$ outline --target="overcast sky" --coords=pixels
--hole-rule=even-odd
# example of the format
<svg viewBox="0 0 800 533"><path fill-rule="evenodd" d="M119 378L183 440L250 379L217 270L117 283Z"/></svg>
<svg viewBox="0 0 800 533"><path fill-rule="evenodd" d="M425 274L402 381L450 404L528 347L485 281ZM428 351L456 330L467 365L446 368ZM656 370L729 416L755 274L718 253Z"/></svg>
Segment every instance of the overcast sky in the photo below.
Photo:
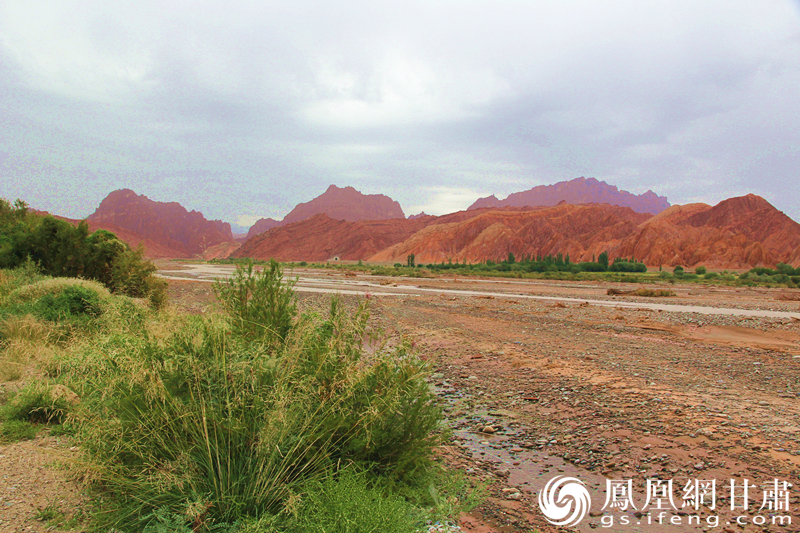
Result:
<svg viewBox="0 0 800 533"><path fill-rule="evenodd" d="M24 199L34 206L73 218L88 216L111 190L127 187L158 201L177 201L206 215L246 227L260 217L281 218L296 204L322 194L329 184L350 185L365 193L384 193L399 201L406 213L442 214L465 208L480 196L509 193L582 176L598 178L638 194L651 189L675 203L708 202L753 192L800 221L800 1L481 1L328 1L309 2L89 1L3 0L0 13L0 197Z"/></svg>

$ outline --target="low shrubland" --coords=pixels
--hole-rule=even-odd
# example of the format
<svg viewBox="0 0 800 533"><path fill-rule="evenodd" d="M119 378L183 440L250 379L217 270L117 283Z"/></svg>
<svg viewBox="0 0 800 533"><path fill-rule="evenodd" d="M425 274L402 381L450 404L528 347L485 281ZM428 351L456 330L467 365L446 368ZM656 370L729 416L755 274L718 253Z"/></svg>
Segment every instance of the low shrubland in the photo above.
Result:
<svg viewBox="0 0 800 533"><path fill-rule="evenodd" d="M426 379L427 367L402 340L389 343L371 328L366 302L353 306L333 297L327 313L299 313L292 284L285 282L277 262L259 270L245 264L232 278L214 285L223 313L193 316L155 309L139 300L114 295L82 280L41 279L16 271L4 271L5 280L15 287L0 285L2 361L13 343L25 342L53 348L46 361L37 360L32 351L15 357L36 379L24 379L0 401L0 439L30 438L32 429L62 423L83 454L75 469L88 482L96 499L90 526L99 531L151 531L350 532L419 530L427 519L443 520L470 504L475 493L463 479L442 473L432 453L442 440L441 412Z"/></svg>

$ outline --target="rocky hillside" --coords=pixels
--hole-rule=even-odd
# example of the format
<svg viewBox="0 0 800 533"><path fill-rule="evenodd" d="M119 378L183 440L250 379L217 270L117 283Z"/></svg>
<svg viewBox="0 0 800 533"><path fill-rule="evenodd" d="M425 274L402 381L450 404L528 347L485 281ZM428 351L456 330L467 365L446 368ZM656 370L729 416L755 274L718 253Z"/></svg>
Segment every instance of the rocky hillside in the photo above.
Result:
<svg viewBox="0 0 800 533"><path fill-rule="evenodd" d="M501 209L483 209L468 218L452 215L442 217L408 239L376 254L369 259L375 261L397 261L414 252L418 263L440 262L445 260L476 262L488 259L497 260L506 258L510 252L518 256L527 255L569 254L572 261L591 260L593 254L599 255L606 247L618 245L626 237L637 231L637 226L649 217L624 207L597 204L583 205L562 204L554 207L542 207L522 211L511 208Z"/></svg>
<svg viewBox="0 0 800 533"><path fill-rule="evenodd" d="M189 257L201 254L208 248L221 243L233 241L230 224L215 220L209 221L200 212L187 210L177 202L157 202L127 189L113 191L108 195L93 214L86 219L92 227L101 227L114 231L112 227L124 231L128 238L120 234L120 238L127 241L140 240L154 244L162 250L170 250L176 253L171 257Z"/></svg>
<svg viewBox="0 0 800 533"><path fill-rule="evenodd" d="M674 206L655 216L636 213L630 208L601 204L572 205L564 204L521 211L512 208L475 210L476 216L470 218L440 217L410 238L381 251L369 259L376 261L400 261L413 252L419 262L438 262L449 259L469 262L504 258L511 252L518 256L527 255L569 254L572 261L588 261L605 251L612 257L632 257L651 266L693 266L701 264L715 268L748 268L761 265L772 266L781 261L800 267L800 225L757 195L727 199L714 207L704 204Z"/></svg>
<svg viewBox="0 0 800 533"><path fill-rule="evenodd" d="M337 257L342 260L353 260L366 259L381 250L410 237L425 226L429 218L412 220L404 219L359 221L335 220L326 214L319 214L311 218L270 230L249 240L233 253L232 257L248 257L258 259L268 259L273 258L283 261L324 261Z"/></svg>
<svg viewBox="0 0 800 533"><path fill-rule="evenodd" d="M713 207L705 204L692 204L684 206L674 206L642 224L637 233L623 240L618 252L622 256L633 256L651 265L690 265L701 264L714 267L733 268L775 264L782 261L800 267L800 225L759 196L749 195L725 200Z"/></svg>
<svg viewBox="0 0 800 533"><path fill-rule="evenodd" d="M537 206L554 206L563 201L569 204L603 203L630 208L639 213L657 214L671 206L665 197L659 196L649 190L641 195L636 195L618 188L605 182L594 179L581 177L573 180L535 187L529 190L511 194L506 199L501 201L493 195L488 197L481 198L469 207L468 210L484 208Z"/></svg>

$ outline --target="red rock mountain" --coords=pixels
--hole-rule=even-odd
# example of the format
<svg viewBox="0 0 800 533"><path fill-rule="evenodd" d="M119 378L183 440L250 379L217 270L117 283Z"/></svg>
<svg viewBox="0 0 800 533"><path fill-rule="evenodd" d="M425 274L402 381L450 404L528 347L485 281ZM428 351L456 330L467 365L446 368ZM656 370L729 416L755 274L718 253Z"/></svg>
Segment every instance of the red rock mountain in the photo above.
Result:
<svg viewBox="0 0 800 533"><path fill-rule="evenodd" d="M176 202L157 202L127 189L113 191L103 200L97 210L86 219L91 227L104 228L117 233L120 238L130 243L137 240L151 243L164 252L170 250L176 254L170 257L189 257L201 254L205 249L221 243L233 241L230 224L216 220L210 221L197 211L188 211Z"/></svg>
<svg viewBox="0 0 800 533"><path fill-rule="evenodd" d="M651 266L693 266L701 264L714 268L748 268L761 265L773 266L780 261L800 267L800 225L756 195L727 199L714 207L703 204L674 206L655 216L634 213L633 209L605 204L562 205L518 211L513 208L475 210L476 216L458 220L441 217L411 237L370 257L372 261L400 261L413 252L419 262L439 262L447 259L474 261L505 258L510 251L518 256L525 255L569 254L572 261L586 261L606 250L611 257L632 257Z"/></svg>
<svg viewBox="0 0 800 533"><path fill-rule="evenodd" d="M563 201L570 204L605 203L618 206L629 207L636 212L655 214L667 209L670 205L666 197L659 196L649 190L641 195L636 195L592 178L587 179L582 177L569 181L560 182L552 185L545 185L537 186L529 190L511 194L506 199L501 201L493 195L478 199L468 210L491 207L555 206Z"/></svg>
<svg viewBox="0 0 800 533"><path fill-rule="evenodd" d="M569 254L572 261L591 260L593 254L598 255L608 247L618 245L623 239L637 230L638 225L647 219L648 215L637 213L629 208L602 204L576 205L562 204L557 206L533 208L523 211L514 208L473 210L474 216L467 218L450 215L441 218L409 238L370 257L371 261L398 261L413 253L418 263L440 262L445 260L476 262L488 259L496 260L505 259L511 251L517 256L528 255Z"/></svg>
<svg viewBox="0 0 800 533"><path fill-rule="evenodd" d="M323 194L308 202L298 204L282 221L281 226L304 220L323 213L332 219L349 221L399 219L406 218L399 203L384 195L380 194L364 195L352 187L340 188L332 184Z"/></svg>
<svg viewBox="0 0 800 533"><path fill-rule="evenodd" d="M233 253L232 257L248 257L256 259L267 259L274 258L281 261L322 261L337 258L344 260L353 260L366 259L384 248L408 238L426 225L434 217L412 220L405 219L358 221L335 220L325 214L319 214L305 220L269 230L246 241L243 246Z"/></svg>
<svg viewBox="0 0 800 533"><path fill-rule="evenodd" d="M713 207L703 204L692 204L684 206L674 206L643 223L636 234L624 239L618 251L620 256L633 256L651 265L703 265L724 268L748 267L761 265L772 266L779 262L800 266L798 255L800 248L800 225L759 196L749 195L725 200Z"/></svg>
<svg viewBox="0 0 800 533"><path fill-rule="evenodd" d="M245 240L249 239L254 236L258 235L265 232L274 227L277 227L281 225L281 222L271 218L261 218L253 224L250 228L248 232Z"/></svg>

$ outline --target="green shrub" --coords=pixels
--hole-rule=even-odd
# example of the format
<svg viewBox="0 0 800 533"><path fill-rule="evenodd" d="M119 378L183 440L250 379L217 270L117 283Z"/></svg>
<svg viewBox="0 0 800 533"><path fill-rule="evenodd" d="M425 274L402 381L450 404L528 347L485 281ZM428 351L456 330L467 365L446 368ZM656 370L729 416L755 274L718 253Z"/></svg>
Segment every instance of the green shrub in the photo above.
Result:
<svg viewBox="0 0 800 533"><path fill-rule="evenodd" d="M101 299L105 299L110 296L109 291L101 284L95 281L91 281L77 278L65 278L45 278L33 283L27 284L22 284L10 293L6 299L6 304L22 304L35 301L45 296L58 297L67 288L76 288L94 293Z"/></svg>
<svg viewBox="0 0 800 533"><path fill-rule="evenodd" d="M74 360L69 372L82 403L76 417L77 437L90 458L92 474L111 502L96 517L99 527L138 531L152 524L157 510L164 517L183 517L186 524L209 526L280 512L306 486L326 477L340 465L353 464L373 475L405 481L429 467L431 451L439 442L440 409L425 379L427 368L402 345L391 349L368 339L368 311L364 305L349 315L335 298L325 319L312 315L296 316L291 284L282 285L280 268L274 263L260 273L247 266L216 286L221 301L231 314L228 321L192 317L168 339L160 341L116 335L86 348L88 352Z"/></svg>
<svg viewBox="0 0 800 533"><path fill-rule="evenodd" d="M283 273L278 262L272 259L267 269L255 270L252 262L238 266L235 272L227 279L215 281L213 290L232 320L234 332L242 337L252 339L262 339L271 344L282 343L293 326L297 312L294 300L294 287L296 280L283 284Z"/></svg>
<svg viewBox="0 0 800 533"><path fill-rule="evenodd" d="M707 270L705 266L699 266L695 268L695 272L696 274L701 276L706 274L707 272Z"/></svg>
<svg viewBox="0 0 800 533"><path fill-rule="evenodd" d="M68 285L58 295L47 294L38 299L33 306L34 314L46 320L56 322L72 318L85 316L96 317L100 315L102 311L100 299L98 293L88 288L75 285Z"/></svg>
<svg viewBox="0 0 800 533"><path fill-rule="evenodd" d="M75 225L48 215L43 216L29 211L24 203L18 200L13 207L5 200L0 199L0 268L14 268L29 262L35 263L39 271L50 276L81 278L97 280L115 292L138 298L148 297L156 308L163 304L166 291L165 282L153 276L156 268L150 261L144 259L142 249L133 250L109 231L99 230L91 234L85 221Z"/></svg>
<svg viewBox="0 0 800 533"><path fill-rule="evenodd" d="M680 265L676 265L673 270L673 274L677 277L682 277L684 274L684 268Z"/></svg>
<svg viewBox="0 0 800 533"><path fill-rule="evenodd" d="M135 250L127 249L123 252L116 255L111 264L111 277L109 284L112 291L136 298L147 298L155 309L159 309L165 304L166 296L167 282L155 276L157 269L153 263L143 258L143 249L141 246Z"/></svg>

